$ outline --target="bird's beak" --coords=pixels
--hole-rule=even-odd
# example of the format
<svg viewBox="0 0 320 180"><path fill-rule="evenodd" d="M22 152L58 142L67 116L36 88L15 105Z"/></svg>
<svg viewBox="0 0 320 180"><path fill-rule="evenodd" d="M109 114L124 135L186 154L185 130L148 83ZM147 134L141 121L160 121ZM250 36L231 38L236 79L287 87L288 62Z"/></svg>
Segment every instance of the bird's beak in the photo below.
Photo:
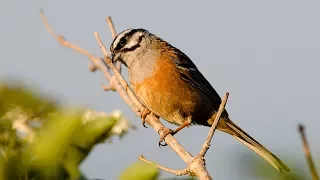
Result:
<svg viewBox="0 0 320 180"><path fill-rule="evenodd" d="M119 59L120 53L116 53L115 55L112 51L111 55L112 63L114 63L118 61Z"/></svg>
<svg viewBox="0 0 320 180"><path fill-rule="evenodd" d="M116 61L113 54L111 55L112 63L113 63L117 62Z"/></svg>
<svg viewBox="0 0 320 180"><path fill-rule="evenodd" d="M114 55L115 55L113 51L111 51L111 55L112 63L114 63L118 60L116 60Z"/></svg>

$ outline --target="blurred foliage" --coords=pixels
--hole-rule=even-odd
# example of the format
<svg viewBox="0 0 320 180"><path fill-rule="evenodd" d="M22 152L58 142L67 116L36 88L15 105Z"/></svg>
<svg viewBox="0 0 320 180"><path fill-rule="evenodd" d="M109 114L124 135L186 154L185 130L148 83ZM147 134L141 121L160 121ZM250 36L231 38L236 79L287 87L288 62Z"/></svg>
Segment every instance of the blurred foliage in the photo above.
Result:
<svg viewBox="0 0 320 180"><path fill-rule="evenodd" d="M139 161L138 161L126 169L124 171L120 176L119 179L122 180L156 180L159 175L158 169L157 168L155 164L149 164Z"/></svg>
<svg viewBox="0 0 320 180"><path fill-rule="evenodd" d="M162 178L159 177L160 173L155 164L149 164L139 161L137 161L124 170L122 174L120 175L119 180L163 180L196 180L196 178L192 177L185 177L187 176L182 177Z"/></svg>
<svg viewBox="0 0 320 180"><path fill-rule="evenodd" d="M311 179L310 172L309 174L308 168L305 162L300 162L294 161L295 157L290 158L283 158L287 156L283 156L279 155L280 158L288 165L291 170L290 172L284 172L280 173L277 171L271 166L257 155L249 151L242 151L244 152L239 151L239 156L241 156L244 158L241 158L241 162L238 162L238 163L242 173L249 177L254 177L257 179L280 180L307 180ZM301 152L301 154L304 158L303 152ZM245 166L242 164L246 164Z"/></svg>
<svg viewBox="0 0 320 180"><path fill-rule="evenodd" d="M198 178L194 177L190 177L184 176L186 177L180 177L166 178L165 179L163 178L160 180L195 180Z"/></svg>
<svg viewBox="0 0 320 180"><path fill-rule="evenodd" d="M26 116L30 119L34 117L43 118L47 116L50 112L55 112L57 108L57 103L53 101L50 99L40 96L36 94L29 89L26 88L22 86L17 83L13 84L7 83L0 83L0 115L4 115L13 111L17 109L21 109L21 111L25 113L25 117ZM10 116L6 118L10 118L12 116ZM11 115L13 116L15 113Z"/></svg>
<svg viewBox="0 0 320 180"><path fill-rule="evenodd" d="M56 102L38 94L22 85L7 83L0 83L0 179L13 179L30 179L35 180L42 179L86 179L79 169L79 165L87 156L96 144L102 143L106 140L110 141L111 137L115 135L121 137L134 127L125 119L120 111L115 111L110 114L87 109L72 108L68 109L64 108Z"/></svg>

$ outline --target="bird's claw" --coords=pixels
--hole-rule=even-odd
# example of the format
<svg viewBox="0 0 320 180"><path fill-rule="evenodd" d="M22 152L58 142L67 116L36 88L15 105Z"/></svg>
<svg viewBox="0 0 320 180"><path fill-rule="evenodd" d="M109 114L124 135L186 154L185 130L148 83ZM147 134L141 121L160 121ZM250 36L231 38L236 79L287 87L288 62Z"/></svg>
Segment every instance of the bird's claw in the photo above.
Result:
<svg viewBox="0 0 320 180"><path fill-rule="evenodd" d="M144 124L146 123L145 119L142 119L142 123L143 127L147 128L148 127Z"/></svg>
<svg viewBox="0 0 320 180"><path fill-rule="evenodd" d="M160 139L158 144L160 148L162 146L167 146L167 142L166 144L165 141L166 136L170 134L173 135L175 134L173 130L172 130L168 128L162 127L158 130L158 134L160 134L162 131L162 135L160 135ZM162 143L163 142L165 143Z"/></svg>
<svg viewBox="0 0 320 180"><path fill-rule="evenodd" d="M146 128L147 128L146 124L145 126L146 120L145 120L147 116L147 115L151 114L151 111L144 107L144 108L141 109L143 110L139 110L141 119L142 119L142 125Z"/></svg>

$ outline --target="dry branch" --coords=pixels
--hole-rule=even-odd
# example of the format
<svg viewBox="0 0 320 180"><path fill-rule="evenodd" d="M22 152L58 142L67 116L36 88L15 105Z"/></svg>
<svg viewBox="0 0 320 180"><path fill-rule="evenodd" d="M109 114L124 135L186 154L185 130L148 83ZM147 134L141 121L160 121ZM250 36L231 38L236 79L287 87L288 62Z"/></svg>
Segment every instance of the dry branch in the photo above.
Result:
<svg viewBox="0 0 320 180"><path fill-rule="evenodd" d="M229 94L230 93L226 92L220 106L217 114L213 123L212 124L205 142L199 154L199 156L204 157L206 153L210 146L211 141L213 137L215 130L216 129L220 119L221 115L224 110L228 99Z"/></svg>
<svg viewBox="0 0 320 180"><path fill-rule="evenodd" d="M302 140L303 144L304 153L306 157L307 162L310 170L311 174L313 180L319 180L319 177L316 170L311 153L308 143L305 133L305 129L303 125L301 124L299 124L298 127Z"/></svg>
<svg viewBox="0 0 320 180"><path fill-rule="evenodd" d="M40 15L45 26L49 33L63 46L71 49L75 51L88 57L92 64L89 66L91 71L98 70L102 71L104 76L109 82L109 86L104 85L102 86L104 90L116 90L119 94L122 99L130 106L132 110L136 115L140 116L141 108L144 108L132 91L120 72L121 68L120 65L116 67L112 62L105 47L101 41L98 33L96 31L95 36L97 41L104 55L104 58L97 57L77 45L73 44L68 41L62 36L57 35L53 30L47 21L41 9ZM185 175L187 174L195 176L202 180L206 179L212 179L205 166L204 156L209 147L211 140L217 125L228 98L228 94L227 92L220 106L218 113L214 122L210 130L207 138L204 144L202 149L198 155L194 157L187 151L184 148L172 135L168 135L165 139L166 142L173 151L188 165L187 168L180 170L174 170L158 165L158 168L172 173L178 175ZM164 127L157 117L151 113L151 114L146 117L146 121L149 125L153 127L156 132L159 132L160 128ZM117 36L116 35L115 29L110 16L105 20L107 20L113 37ZM151 163L142 156L139 158L145 162Z"/></svg>
<svg viewBox="0 0 320 180"><path fill-rule="evenodd" d="M178 176L186 175L190 172L188 172L188 168L186 168L179 170L174 170L170 168L163 166L160 165L155 163L148 160L142 155L139 157L139 161L140 160L146 163L151 164L155 164L157 167L158 168L164 171L174 174Z"/></svg>
<svg viewBox="0 0 320 180"><path fill-rule="evenodd" d="M113 39L115 38L117 34L115 28L115 27L112 20L110 16L109 15L106 19L107 22L109 26ZM120 62L116 62L116 66L119 71L120 73L121 71L121 64Z"/></svg>

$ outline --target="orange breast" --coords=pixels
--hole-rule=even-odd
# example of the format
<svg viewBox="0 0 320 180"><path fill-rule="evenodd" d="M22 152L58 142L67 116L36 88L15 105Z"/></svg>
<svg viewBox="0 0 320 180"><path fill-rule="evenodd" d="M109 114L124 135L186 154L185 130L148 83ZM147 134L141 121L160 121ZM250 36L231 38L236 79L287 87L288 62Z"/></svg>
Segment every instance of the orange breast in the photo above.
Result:
<svg viewBox="0 0 320 180"><path fill-rule="evenodd" d="M180 74L176 70L176 65L169 59L163 56L161 60L160 58L155 65L153 74L149 77L145 79L141 82L137 84L132 84L136 94L151 111L165 119L169 122L178 125L184 122L186 117L191 116L198 103L201 99L196 91L193 86L184 81L180 78Z"/></svg>

